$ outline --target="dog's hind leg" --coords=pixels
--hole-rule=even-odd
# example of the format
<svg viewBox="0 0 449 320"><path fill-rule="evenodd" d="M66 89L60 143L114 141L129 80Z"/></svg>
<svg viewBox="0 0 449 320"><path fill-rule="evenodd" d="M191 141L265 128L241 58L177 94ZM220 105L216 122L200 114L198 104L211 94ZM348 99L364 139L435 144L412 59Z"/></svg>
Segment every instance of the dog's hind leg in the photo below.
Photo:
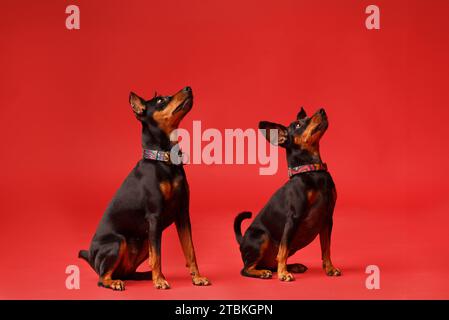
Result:
<svg viewBox="0 0 449 320"><path fill-rule="evenodd" d="M120 265L125 253L126 247L126 241L123 239L102 247L102 250L98 253L97 257L100 261L99 265L98 272L100 276L99 278L98 285L107 288L120 291L125 290L125 285L123 281L118 279L113 279L113 278L117 272L117 270Z"/></svg>
<svg viewBox="0 0 449 320"><path fill-rule="evenodd" d="M263 257L266 250L269 244L269 239L267 234L258 232L254 232L252 229L247 231L249 237L245 239L247 241L243 241L241 247L242 256L244 263L244 267L241 272L241 275L248 277L251 277L264 279L268 279L272 277L272 272L267 269L256 269L259 263Z"/></svg>
<svg viewBox="0 0 449 320"><path fill-rule="evenodd" d="M152 272L150 271L146 271L144 272L135 272L124 277L125 280L141 281L148 280L152 280Z"/></svg>
<svg viewBox="0 0 449 320"><path fill-rule="evenodd" d="M287 264L287 268L288 272L295 273L302 273L306 272L308 268L304 265L299 263L296 263L292 264Z"/></svg>

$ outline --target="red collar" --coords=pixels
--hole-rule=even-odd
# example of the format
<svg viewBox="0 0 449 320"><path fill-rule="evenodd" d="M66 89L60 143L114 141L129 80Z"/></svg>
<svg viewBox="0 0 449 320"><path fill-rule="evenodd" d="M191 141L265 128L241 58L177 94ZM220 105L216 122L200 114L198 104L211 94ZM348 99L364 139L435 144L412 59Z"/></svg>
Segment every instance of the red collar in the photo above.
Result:
<svg viewBox="0 0 449 320"><path fill-rule="evenodd" d="M289 167L288 169L288 173L289 177L306 172L317 171L327 171L327 165L324 163L318 163L314 164L310 164L294 167Z"/></svg>

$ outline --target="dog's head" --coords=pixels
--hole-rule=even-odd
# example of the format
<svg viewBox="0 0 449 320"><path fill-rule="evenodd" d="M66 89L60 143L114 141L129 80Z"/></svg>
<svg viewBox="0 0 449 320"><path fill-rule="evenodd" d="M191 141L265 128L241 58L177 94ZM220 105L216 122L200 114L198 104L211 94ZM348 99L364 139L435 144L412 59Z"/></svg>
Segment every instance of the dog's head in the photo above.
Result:
<svg viewBox="0 0 449 320"><path fill-rule="evenodd" d="M320 109L309 118L302 107L297 115L296 120L291 123L288 127L279 124L266 121L261 121L259 124L259 129L264 129L263 132L270 143L289 149L299 149L304 150L312 154L318 153L318 145L321 138L328 127L328 119L324 109ZM277 136L272 134L274 129L277 131Z"/></svg>
<svg viewBox="0 0 449 320"><path fill-rule="evenodd" d="M172 132L173 131L178 128L179 124L186 114L191 110L193 103L193 94L190 87L185 87L172 96L161 96L156 94L151 100L145 100L132 92L129 94L129 102L136 117L140 121L151 129L159 130L169 137Z"/></svg>

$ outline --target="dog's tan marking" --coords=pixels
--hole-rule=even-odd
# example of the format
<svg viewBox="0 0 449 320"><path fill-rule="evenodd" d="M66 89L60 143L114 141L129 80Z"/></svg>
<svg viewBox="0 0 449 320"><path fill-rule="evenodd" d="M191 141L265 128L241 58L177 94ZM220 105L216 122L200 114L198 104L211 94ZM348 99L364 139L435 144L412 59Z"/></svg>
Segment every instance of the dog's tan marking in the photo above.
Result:
<svg viewBox="0 0 449 320"><path fill-rule="evenodd" d="M339 276L341 275L341 271L333 266L331 259L330 247L331 243L331 227L330 225L326 225L320 232L320 242L322 254L322 265L323 269L328 276Z"/></svg>
<svg viewBox="0 0 449 320"><path fill-rule="evenodd" d="M161 258L156 249L154 246L150 246L149 251L149 262L151 270L152 276L152 280L155 288L160 289L169 289L170 287L169 283L166 280L161 270Z"/></svg>
<svg viewBox="0 0 449 320"><path fill-rule="evenodd" d="M278 252L277 259L276 257L278 264L278 272L280 271L282 272L287 271L286 260L287 262L288 252L289 251L288 248L283 244L282 243L279 247Z"/></svg>
<svg viewBox="0 0 449 320"><path fill-rule="evenodd" d="M210 285L210 281L206 277L202 277L199 271L196 259L193 243L190 223L182 223L184 224L177 223L177 229L178 235L181 245L186 261L186 268L187 266L192 277L192 281L194 285L202 286L205 285Z"/></svg>
<svg viewBox="0 0 449 320"><path fill-rule="evenodd" d="M180 122L186 113L187 112L182 110L173 115L173 111L180 105L185 102L188 97L189 96L182 90L175 94L171 100L165 108L159 111L155 111L153 114L153 118L157 123L159 128L169 137L172 131L178 128Z"/></svg>
<svg viewBox="0 0 449 320"><path fill-rule="evenodd" d="M319 156L319 145L316 143L319 139L322 132L318 131L312 134L313 130L321 123L322 119L320 115L314 115L306 129L303 131L301 135L295 135L293 139L295 144L306 150L311 154L315 156Z"/></svg>
<svg viewBox="0 0 449 320"><path fill-rule="evenodd" d="M313 204L317 198L318 194L316 191L312 190L311 190L307 192L307 201L309 205L309 206Z"/></svg>
<svg viewBox="0 0 449 320"><path fill-rule="evenodd" d="M169 200L172 196L173 192L173 187L170 181L164 181L159 184L159 187L163 196L165 200Z"/></svg>
<svg viewBox="0 0 449 320"><path fill-rule="evenodd" d="M100 277L99 282L100 285L106 288L111 288L109 289L121 291L125 289L125 285L123 281L121 280L115 280L111 279L111 272L109 272L102 277Z"/></svg>
<svg viewBox="0 0 449 320"><path fill-rule="evenodd" d="M263 278L263 279L267 279L272 277L272 273L270 270L260 269L256 269L257 265L259 262L263 257L264 253L267 248L269 244L269 241L268 236L265 236L260 246L258 259L250 266L245 268L243 271L247 276Z"/></svg>
<svg viewBox="0 0 449 320"><path fill-rule="evenodd" d="M179 189L181 187L182 183L182 179L180 178L175 178L172 184L174 190Z"/></svg>
<svg viewBox="0 0 449 320"><path fill-rule="evenodd" d="M166 180L161 182L159 185L160 190L165 200L170 200L173 196L174 191L179 189L182 185L182 179L180 178L176 178L172 181Z"/></svg>
<svg viewBox="0 0 449 320"><path fill-rule="evenodd" d="M177 124L173 118L173 116L166 111L165 110L167 109L165 109L161 111L157 111L153 113L153 118L157 123L159 128L163 131L169 136L172 131L176 129L179 124L179 121Z"/></svg>
<svg viewBox="0 0 449 320"><path fill-rule="evenodd" d="M120 291L125 289L125 285L123 281L121 280L116 279L112 279L112 277L117 268L123 263L127 266L127 262L123 261L126 254L126 242L124 241L120 244L119 253L116 262L115 262L113 267L109 270L101 277L100 276L99 283L100 285L106 288L110 288L114 290L118 290Z"/></svg>
<svg viewBox="0 0 449 320"><path fill-rule="evenodd" d="M292 281L294 280L294 276L288 271L287 264L287 260L289 252L289 251L288 247L284 244L280 243L279 249L277 257L278 266L277 271L279 280L284 281Z"/></svg>

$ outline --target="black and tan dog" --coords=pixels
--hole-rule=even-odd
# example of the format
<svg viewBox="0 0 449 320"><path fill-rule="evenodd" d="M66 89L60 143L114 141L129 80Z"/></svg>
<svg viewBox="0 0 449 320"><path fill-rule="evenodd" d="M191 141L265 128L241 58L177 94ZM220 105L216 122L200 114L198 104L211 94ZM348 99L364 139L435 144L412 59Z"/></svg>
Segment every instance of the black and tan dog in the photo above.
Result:
<svg viewBox="0 0 449 320"><path fill-rule="evenodd" d="M287 258L313 241L318 234L320 235L323 269L328 276L341 276L340 270L334 267L331 261L330 252L331 233L333 222L333 212L336 200L336 189L331 176L327 171L326 165L321 161L319 150L319 143L320 139L328 127L328 118L323 108L311 117L307 117L306 113L302 107L295 120L288 128L282 125L269 122L260 122L259 127L265 135L268 140L276 145L286 148L290 179L274 194L266 205L256 217L243 237L241 231L241 224L243 220L251 217L251 212L242 212L235 218L234 227L236 238L239 244L244 266L241 274L248 277L265 278L272 278L272 271L277 271L280 281L291 281L295 279L292 273L304 273L307 269L303 264L287 264ZM277 135L270 134L277 129Z"/></svg>
<svg viewBox="0 0 449 320"><path fill-rule="evenodd" d="M192 109L193 95L190 87L186 87L172 96L157 96L147 101L130 92L129 102L136 116L142 125L142 135L143 157L127 177L110 203L99 224L88 251L82 249L78 255L87 261L99 276L98 285L115 290L124 290L124 283L121 279L134 278L138 266L149 257L152 281L157 289L168 289L169 285L161 270L161 238L163 230L175 222L181 244L194 285L210 285L209 279L201 276L197 264L192 239L189 212L189 189L183 165L177 165L170 160L170 152L174 145L169 136L178 126L183 117Z"/></svg>

